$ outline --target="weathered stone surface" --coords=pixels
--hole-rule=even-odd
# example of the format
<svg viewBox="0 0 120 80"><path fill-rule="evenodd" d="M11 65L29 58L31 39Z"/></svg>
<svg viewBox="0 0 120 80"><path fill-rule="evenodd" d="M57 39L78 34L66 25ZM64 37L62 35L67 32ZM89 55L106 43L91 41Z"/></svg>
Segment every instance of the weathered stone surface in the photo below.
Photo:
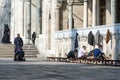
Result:
<svg viewBox="0 0 120 80"><path fill-rule="evenodd" d="M45 61L34 59L35 60L30 59L24 62L14 62L13 60L9 59L0 59L0 80L119 80L120 68L120 67L108 66L93 65L89 65L76 63L69 63L57 62L53 62Z"/></svg>

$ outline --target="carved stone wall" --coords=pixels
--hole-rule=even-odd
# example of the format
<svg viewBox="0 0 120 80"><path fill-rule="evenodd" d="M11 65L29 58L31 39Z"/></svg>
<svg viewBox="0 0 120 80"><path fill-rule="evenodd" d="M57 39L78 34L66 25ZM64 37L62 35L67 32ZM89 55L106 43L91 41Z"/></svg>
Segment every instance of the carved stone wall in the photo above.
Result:
<svg viewBox="0 0 120 80"><path fill-rule="evenodd" d="M11 16L11 0L0 0L0 43L3 36L4 26L4 24L8 24L11 29L10 22L11 24L11 18L10 20Z"/></svg>

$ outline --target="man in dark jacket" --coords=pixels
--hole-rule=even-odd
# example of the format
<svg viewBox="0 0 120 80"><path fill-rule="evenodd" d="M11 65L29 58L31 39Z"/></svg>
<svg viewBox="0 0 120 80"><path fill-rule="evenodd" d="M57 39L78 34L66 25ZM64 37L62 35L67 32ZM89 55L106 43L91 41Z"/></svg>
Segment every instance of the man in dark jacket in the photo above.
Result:
<svg viewBox="0 0 120 80"><path fill-rule="evenodd" d="M101 48L102 50L102 45L98 44L98 48L96 48L88 53L87 57L92 56L94 56L94 58L103 59L107 58L106 57L104 53L105 52L102 52Z"/></svg>
<svg viewBox="0 0 120 80"><path fill-rule="evenodd" d="M36 34L34 31L32 35L32 40L33 44L35 44Z"/></svg>
<svg viewBox="0 0 120 80"><path fill-rule="evenodd" d="M75 58L77 53L77 50L73 50L75 51L69 51L68 55L67 53L67 58Z"/></svg>
<svg viewBox="0 0 120 80"><path fill-rule="evenodd" d="M22 49L23 45L23 41L21 37L20 38L20 34L17 34L17 36L14 40L15 50L14 60L16 61L17 55L17 53L16 53L18 49Z"/></svg>

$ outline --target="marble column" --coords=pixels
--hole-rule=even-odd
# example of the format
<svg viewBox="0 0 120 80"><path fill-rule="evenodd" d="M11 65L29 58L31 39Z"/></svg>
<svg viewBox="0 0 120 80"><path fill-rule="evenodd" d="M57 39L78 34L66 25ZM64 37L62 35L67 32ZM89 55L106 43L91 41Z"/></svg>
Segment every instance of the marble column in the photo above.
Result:
<svg viewBox="0 0 120 80"><path fill-rule="evenodd" d="M115 24L115 18L116 14L115 7L115 0L111 0L111 24Z"/></svg>
<svg viewBox="0 0 120 80"><path fill-rule="evenodd" d="M60 27L60 9L62 5L62 2L57 0L55 0L55 6L54 4L55 8L55 17L54 15L55 19L55 24L54 29L55 31L59 31ZM59 48L63 45L59 46L58 42L59 42L61 41L56 42L58 41L54 39L52 41L52 46L53 44L55 45L51 47L53 48L51 49L54 49L55 53L55 55L60 56L62 55L61 50L58 50L63 48ZM57 53L59 54L56 54Z"/></svg>
<svg viewBox="0 0 120 80"><path fill-rule="evenodd" d="M119 52L118 51L119 47L118 49L119 41L119 36L116 34L114 34L113 36L112 34L113 40L111 41L115 44L112 45L113 49L112 58L112 60L117 60L117 56L119 56L118 54Z"/></svg>
<svg viewBox="0 0 120 80"><path fill-rule="evenodd" d="M69 30L71 30L73 25L73 4L71 4L73 3L69 4L69 17L68 22L69 26Z"/></svg>
<svg viewBox="0 0 120 80"><path fill-rule="evenodd" d="M26 15L27 19L26 17L26 30L27 34L26 34L28 39L31 39L31 0L26 0L26 11L27 9L26 13L27 11Z"/></svg>
<svg viewBox="0 0 120 80"><path fill-rule="evenodd" d="M92 15L92 26L95 27L96 25L96 21L97 23L96 19L97 21L96 16L96 12L97 14L96 9L96 0L91 0L93 1L92 5L93 3L92 10L93 14Z"/></svg>
<svg viewBox="0 0 120 80"><path fill-rule="evenodd" d="M99 4L100 0L97 0L96 3L96 12L97 10L96 19L97 17L96 21L96 25L99 25L100 23L100 2Z"/></svg>
<svg viewBox="0 0 120 80"><path fill-rule="evenodd" d="M42 12L41 8L42 10L41 5L42 5L41 2L42 4L41 0L37 0L37 31L36 29L37 34L42 34L42 13L41 10Z"/></svg>
<svg viewBox="0 0 120 80"><path fill-rule="evenodd" d="M55 10L56 18L56 27L55 29L57 32L60 28L60 9L62 5L62 1L56 1L56 6Z"/></svg>
<svg viewBox="0 0 120 80"><path fill-rule="evenodd" d="M85 29L88 25L88 9L87 5L88 7L87 0L84 0L84 21L83 25Z"/></svg>
<svg viewBox="0 0 120 80"><path fill-rule="evenodd" d="M116 7L116 1L115 0L111 0L111 24L114 25L115 23L116 12L115 7L116 9L115 5ZM114 47L114 52L112 58L114 60L118 59L117 58L117 52L118 54L117 50L117 46L118 42L117 44L118 40L118 35L116 35L118 34L114 35L114 41L115 39L114 44L115 42Z"/></svg>
<svg viewBox="0 0 120 80"><path fill-rule="evenodd" d="M56 26L55 30L58 31L60 27L60 13L59 8L56 8Z"/></svg>

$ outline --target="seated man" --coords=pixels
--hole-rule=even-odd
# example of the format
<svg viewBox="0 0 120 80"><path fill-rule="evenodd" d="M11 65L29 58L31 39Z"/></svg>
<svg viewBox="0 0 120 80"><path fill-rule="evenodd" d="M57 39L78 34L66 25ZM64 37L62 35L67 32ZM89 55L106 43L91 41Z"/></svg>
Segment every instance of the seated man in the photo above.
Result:
<svg viewBox="0 0 120 80"><path fill-rule="evenodd" d="M82 49L81 47L78 53L78 58L85 58L86 57L86 53L85 49L86 51L86 46L82 46Z"/></svg>
<svg viewBox="0 0 120 80"><path fill-rule="evenodd" d="M94 58L100 58L102 54L101 50L97 48L95 50L94 48L93 54Z"/></svg>
<svg viewBox="0 0 120 80"><path fill-rule="evenodd" d="M102 45L98 45L98 48L96 48L88 53L87 57L92 56L94 56L94 58L103 59L105 59L105 54L101 51L102 47Z"/></svg>
<svg viewBox="0 0 120 80"><path fill-rule="evenodd" d="M76 58L77 50L73 51L69 51L68 55L67 53L67 58Z"/></svg>

